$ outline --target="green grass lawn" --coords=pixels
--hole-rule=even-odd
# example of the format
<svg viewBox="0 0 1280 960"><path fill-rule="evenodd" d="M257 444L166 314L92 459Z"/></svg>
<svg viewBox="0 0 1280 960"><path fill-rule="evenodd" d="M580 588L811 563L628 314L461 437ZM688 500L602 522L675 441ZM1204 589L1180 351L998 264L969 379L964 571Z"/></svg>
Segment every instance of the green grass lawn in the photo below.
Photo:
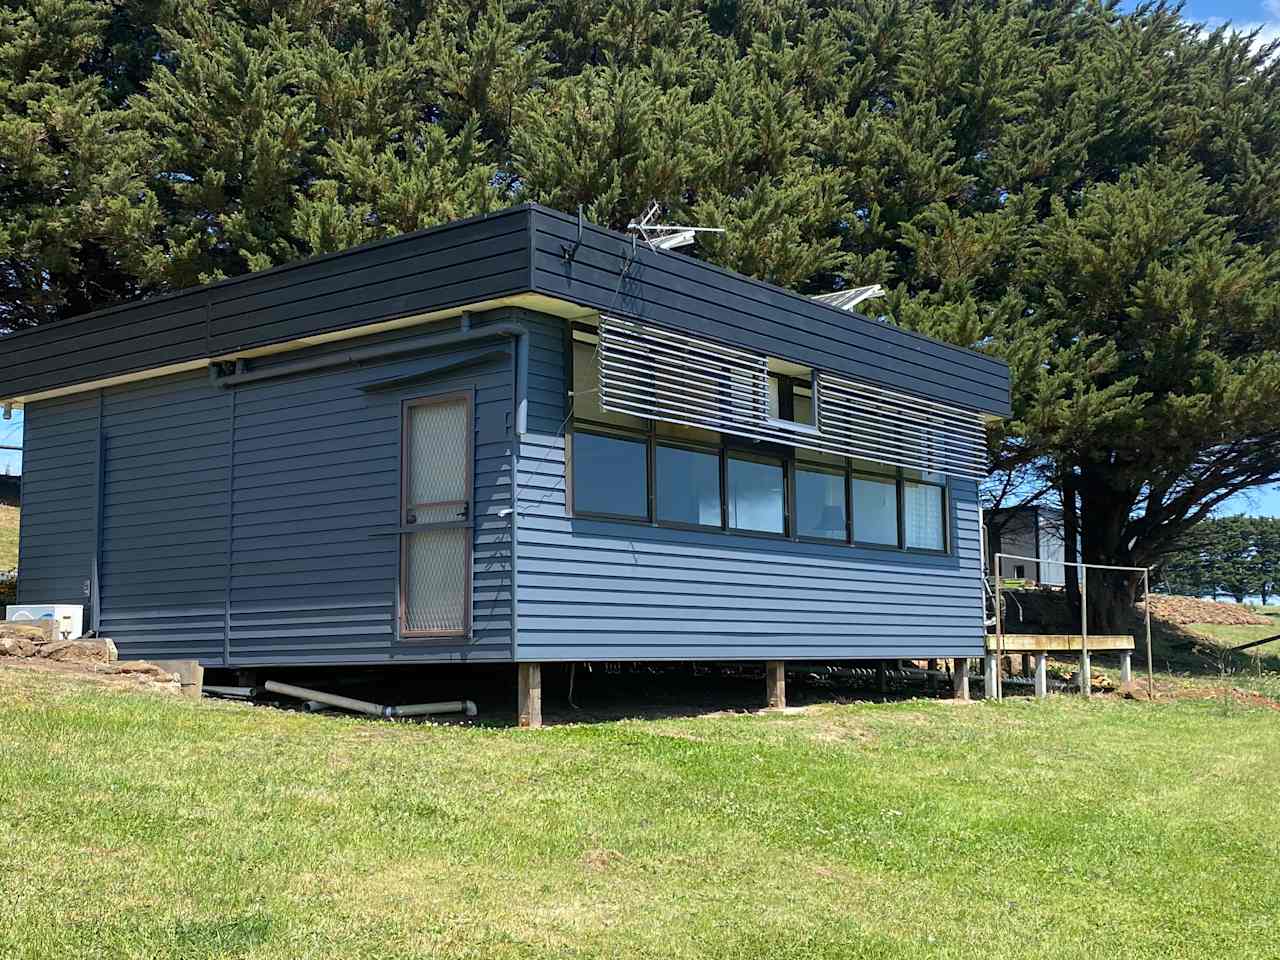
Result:
<svg viewBox="0 0 1280 960"><path fill-rule="evenodd" d="M966 705L937 701L816 706L796 714L727 715L520 730L389 724L107 690L61 677L0 670L0 957L103 957L402 958L769 957L1275 957L1280 954L1280 809L1280 712L1208 701L1149 704L1069 698Z"/></svg>
<svg viewBox="0 0 1280 960"><path fill-rule="evenodd" d="M0 572L10 571L16 568L18 560L19 508L10 506L0 505Z"/></svg>

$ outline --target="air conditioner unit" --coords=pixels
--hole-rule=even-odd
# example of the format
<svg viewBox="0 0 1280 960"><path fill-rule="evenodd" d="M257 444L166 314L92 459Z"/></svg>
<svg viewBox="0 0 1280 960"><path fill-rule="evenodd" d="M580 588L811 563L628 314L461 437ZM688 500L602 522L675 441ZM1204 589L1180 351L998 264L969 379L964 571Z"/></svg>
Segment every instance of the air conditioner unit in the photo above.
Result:
<svg viewBox="0 0 1280 960"><path fill-rule="evenodd" d="M16 622L43 620L54 620L58 622L58 636L63 639L77 639L83 635L83 607L79 605L59 604L48 605L24 604L22 605L7 605L6 610L6 620Z"/></svg>

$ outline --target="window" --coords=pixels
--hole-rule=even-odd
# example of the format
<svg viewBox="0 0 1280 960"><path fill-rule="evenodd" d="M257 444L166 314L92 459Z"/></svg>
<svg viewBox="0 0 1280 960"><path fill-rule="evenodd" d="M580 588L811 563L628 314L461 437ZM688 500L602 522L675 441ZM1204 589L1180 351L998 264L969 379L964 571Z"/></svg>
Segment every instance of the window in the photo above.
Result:
<svg viewBox="0 0 1280 960"><path fill-rule="evenodd" d="M769 442L748 446L706 429L606 412L600 408L595 337L591 331L573 331L573 382L571 443L572 507L575 514L672 526L899 549L942 552L948 550L946 477L818 451L795 451ZM769 414L801 430L816 421L818 402L810 369L771 359L769 378Z"/></svg>
<svg viewBox="0 0 1280 960"><path fill-rule="evenodd" d="M779 423L816 429L816 413L814 401L815 376L811 368L786 361L768 359L768 418Z"/></svg>
<svg viewBox="0 0 1280 960"><path fill-rule="evenodd" d="M720 527L722 523L720 488L720 459L717 453L658 444L655 451L656 518L661 522Z"/></svg>
<svg viewBox="0 0 1280 960"><path fill-rule="evenodd" d="M578 511L648 519L647 444L644 439L605 435L578 431L573 436L573 482L575 507Z"/></svg>
<svg viewBox="0 0 1280 960"><path fill-rule="evenodd" d="M785 478L782 461L750 458L740 454L729 454L726 461L726 485L728 512L728 525L730 529L785 534Z"/></svg>
<svg viewBox="0 0 1280 960"><path fill-rule="evenodd" d="M848 537L846 475L844 471L799 464L795 472L795 523L797 535L801 537L845 541Z"/></svg>
<svg viewBox="0 0 1280 960"><path fill-rule="evenodd" d="M943 498L943 486L913 481L903 481L903 503L905 538L905 547L940 551L945 549Z"/></svg>
<svg viewBox="0 0 1280 960"><path fill-rule="evenodd" d="M897 546L899 541L897 499L897 482L896 478L853 475L852 487L853 541L862 543Z"/></svg>

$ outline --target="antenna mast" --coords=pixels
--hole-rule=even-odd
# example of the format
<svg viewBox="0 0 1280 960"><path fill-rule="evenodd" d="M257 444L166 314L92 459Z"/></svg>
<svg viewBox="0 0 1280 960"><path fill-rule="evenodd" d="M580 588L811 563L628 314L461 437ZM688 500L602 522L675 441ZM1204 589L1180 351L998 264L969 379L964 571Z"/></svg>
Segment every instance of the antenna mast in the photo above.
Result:
<svg viewBox="0 0 1280 960"><path fill-rule="evenodd" d="M639 234L641 239L653 249L669 250L693 244L698 232L717 233L725 233L724 228L713 228L655 223L661 211L661 206L656 200L652 200L641 218L630 222L626 229Z"/></svg>

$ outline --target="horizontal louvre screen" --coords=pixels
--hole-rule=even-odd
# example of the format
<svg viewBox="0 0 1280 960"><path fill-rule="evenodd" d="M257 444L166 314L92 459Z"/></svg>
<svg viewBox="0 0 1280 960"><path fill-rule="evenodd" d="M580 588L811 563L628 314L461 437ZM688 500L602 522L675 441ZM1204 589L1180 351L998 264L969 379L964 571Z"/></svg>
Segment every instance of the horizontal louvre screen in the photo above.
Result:
<svg viewBox="0 0 1280 960"><path fill-rule="evenodd" d="M599 328L600 404L605 410L892 465L979 479L986 474L985 432L980 415L825 373L818 373L818 428L771 419L768 410L768 358L630 320L601 316Z"/></svg>
<svg viewBox="0 0 1280 960"><path fill-rule="evenodd" d="M985 477L987 470L985 429L981 415L825 373L818 374L819 434L830 443L819 448L882 463L976 479Z"/></svg>

